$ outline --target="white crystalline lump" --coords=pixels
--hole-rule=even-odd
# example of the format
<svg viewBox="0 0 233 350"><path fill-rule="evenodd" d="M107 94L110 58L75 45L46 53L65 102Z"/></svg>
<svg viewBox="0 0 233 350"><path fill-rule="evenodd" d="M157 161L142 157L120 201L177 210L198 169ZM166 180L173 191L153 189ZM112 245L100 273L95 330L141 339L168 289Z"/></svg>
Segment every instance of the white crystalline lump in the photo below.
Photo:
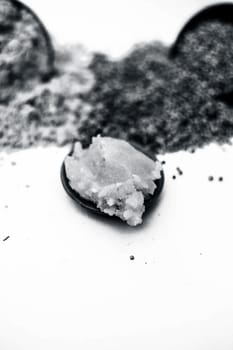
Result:
<svg viewBox="0 0 233 350"><path fill-rule="evenodd" d="M156 187L154 180L161 178L161 164L152 160L125 141L107 137L101 137L99 136L92 139L92 143L88 149L83 149L80 143L76 143L72 156L67 156L65 163L66 174L69 180L70 186L84 198L95 202L98 208L105 213L111 216L115 215L119 217L130 225L135 226L142 223L142 216L145 210L144 199L146 195L152 195Z"/></svg>

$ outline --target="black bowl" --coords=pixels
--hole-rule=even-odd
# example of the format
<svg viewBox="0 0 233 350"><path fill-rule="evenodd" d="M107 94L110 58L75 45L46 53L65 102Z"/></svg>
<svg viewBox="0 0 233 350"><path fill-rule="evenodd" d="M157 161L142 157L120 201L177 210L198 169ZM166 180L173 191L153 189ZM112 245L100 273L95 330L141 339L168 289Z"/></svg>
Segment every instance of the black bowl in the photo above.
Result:
<svg viewBox="0 0 233 350"><path fill-rule="evenodd" d="M30 15L31 17L37 24L41 34L44 40L45 44L46 51L42 53L46 56L46 65L45 70L41 72L43 81L44 80L48 80L52 73L53 75L54 69L55 53L49 33L40 19L31 8L20 1L18 0L7 0L7 3L15 10L16 16L17 16L19 20L22 12L23 11L24 11ZM9 36L11 27L7 28L0 24L0 33L5 33L6 35L9 31ZM12 19L12 26L14 23L15 19ZM0 2L0 10L2 6ZM37 50L36 46L34 50ZM40 54L42 54L41 51Z"/></svg>
<svg viewBox="0 0 233 350"><path fill-rule="evenodd" d="M103 216L107 217L111 217L109 215L103 212L98 208L97 207L95 203L84 198L70 186L69 181L66 174L65 165L65 161L63 161L61 168L60 177L61 175L61 181L64 188L68 195L77 203L83 207ZM158 199L162 191L164 184L165 180L163 171L161 171L161 178L157 180L154 181L156 188L154 194L149 196L145 198L144 204L146 209L148 209L157 202ZM68 155L72 155L74 149L74 145L73 145L71 150Z"/></svg>
<svg viewBox="0 0 233 350"><path fill-rule="evenodd" d="M233 3L219 3L221 4L217 4L209 6L200 11L188 20L181 30L177 37L175 42L172 46L170 50L170 57L172 58L176 57L179 53L180 46L182 45L182 42L185 36L188 32L192 31L199 25L204 22L206 22L214 20L218 20L225 23L232 23L233 25Z"/></svg>

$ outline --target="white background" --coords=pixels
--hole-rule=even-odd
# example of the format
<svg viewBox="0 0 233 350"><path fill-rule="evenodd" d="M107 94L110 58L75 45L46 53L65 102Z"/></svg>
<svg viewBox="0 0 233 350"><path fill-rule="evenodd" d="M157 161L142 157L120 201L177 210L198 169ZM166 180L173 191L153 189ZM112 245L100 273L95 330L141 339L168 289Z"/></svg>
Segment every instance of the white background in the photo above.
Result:
<svg viewBox="0 0 233 350"><path fill-rule="evenodd" d="M125 52L135 43L147 40L161 40L167 43L172 43L181 28L188 18L208 4L213 4L217 2L206 0L101 0L59 0L55 1L35 0L27 0L26 3L31 6L42 19L48 29L53 35L55 39L62 43L82 43L92 50L99 50L117 56Z"/></svg>
<svg viewBox="0 0 233 350"><path fill-rule="evenodd" d="M222 147L211 145L193 154L182 152L159 157L166 160L165 171L166 181L164 193L158 206L146 217L143 225L135 229L93 216L73 204L62 188L59 176L61 162L69 149L52 148L29 150L0 156L0 350L97 350L155 350L233 350L233 344L233 225L232 220L233 176L233 148L229 146ZM76 42L117 56L127 51L134 42L149 39L162 39L169 43L176 37L179 28L191 14L210 1L157 1L153 0L89 1L27 1L35 9L59 42ZM178 165L185 174L178 176L176 170ZM214 182L207 181L209 174L214 176ZM219 176L225 177L223 183L217 180ZM136 260L130 261L129 256L134 255ZM176 180L172 180L173 173L177 175ZM10 234L8 241L2 240Z"/></svg>

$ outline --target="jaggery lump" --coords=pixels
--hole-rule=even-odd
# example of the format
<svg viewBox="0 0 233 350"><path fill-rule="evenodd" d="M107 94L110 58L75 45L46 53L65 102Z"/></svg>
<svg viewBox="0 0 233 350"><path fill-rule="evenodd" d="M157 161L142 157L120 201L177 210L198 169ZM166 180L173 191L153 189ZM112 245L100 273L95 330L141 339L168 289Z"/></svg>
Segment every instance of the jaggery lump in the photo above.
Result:
<svg viewBox="0 0 233 350"><path fill-rule="evenodd" d="M144 201L149 195L152 196L157 186L154 181L161 178L161 172L162 168L160 162L151 159L125 141L108 137L98 137L92 139L91 145L87 148L83 148L79 142L75 144L74 152L65 158L65 165L66 175L69 181L71 188L77 192L80 196L95 203L98 208L105 213L111 216L117 216L130 225L135 226L142 223L142 216L145 210Z"/></svg>

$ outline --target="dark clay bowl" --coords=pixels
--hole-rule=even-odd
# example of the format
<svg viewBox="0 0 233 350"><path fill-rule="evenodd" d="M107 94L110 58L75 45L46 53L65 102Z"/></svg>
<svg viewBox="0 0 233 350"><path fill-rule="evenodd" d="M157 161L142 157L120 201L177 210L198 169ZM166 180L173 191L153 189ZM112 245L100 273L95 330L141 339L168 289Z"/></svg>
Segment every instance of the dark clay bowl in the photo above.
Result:
<svg viewBox="0 0 233 350"><path fill-rule="evenodd" d="M42 79L45 80L49 79L50 75L52 74L54 70L54 66L55 56L54 50L50 36L47 30L42 22L32 9L20 1L16 0L8 0L5 2L10 4L8 5L11 6L15 11L17 17L17 12L18 14L18 19L20 19L21 12L24 11L28 13L31 17L37 24L40 31L40 33L44 39L46 50L43 54L46 55L47 61L46 67L44 71L43 73L42 71ZM8 34L7 33L12 29L9 27L5 27L1 22L0 24L0 33ZM12 18L12 26L16 19ZM5 6L0 4L0 10L2 5L3 6ZM36 47L35 50L37 50ZM41 51L40 54L42 54ZM4 7L3 8L4 11Z"/></svg>
<svg viewBox="0 0 233 350"><path fill-rule="evenodd" d="M214 20L218 20L224 23L233 23L233 3L219 3L221 4L217 4L209 6L200 11L196 14L190 19L187 22L183 27L177 37L175 42L172 46L170 50L170 54L171 58L175 57L179 54L179 50L182 45L183 41L184 38L187 33L192 31L199 25L204 22L206 22Z"/></svg>
<svg viewBox="0 0 233 350"><path fill-rule="evenodd" d="M107 217L111 217L109 215L101 211L100 210L100 209L96 207L95 203L84 198L77 192L70 187L69 181L66 174L65 165L65 161L63 161L61 168L61 181L64 188L68 195L77 203L83 207L103 216ZM164 173L162 170L161 174L161 178L157 180L154 181L156 185L157 186L153 195L149 195L145 200L144 204L146 208L147 209L156 203L162 191L164 184L165 180L164 177ZM73 149L74 149L74 145L73 145L71 150L68 155L72 155ZM139 150L138 146L137 149Z"/></svg>

